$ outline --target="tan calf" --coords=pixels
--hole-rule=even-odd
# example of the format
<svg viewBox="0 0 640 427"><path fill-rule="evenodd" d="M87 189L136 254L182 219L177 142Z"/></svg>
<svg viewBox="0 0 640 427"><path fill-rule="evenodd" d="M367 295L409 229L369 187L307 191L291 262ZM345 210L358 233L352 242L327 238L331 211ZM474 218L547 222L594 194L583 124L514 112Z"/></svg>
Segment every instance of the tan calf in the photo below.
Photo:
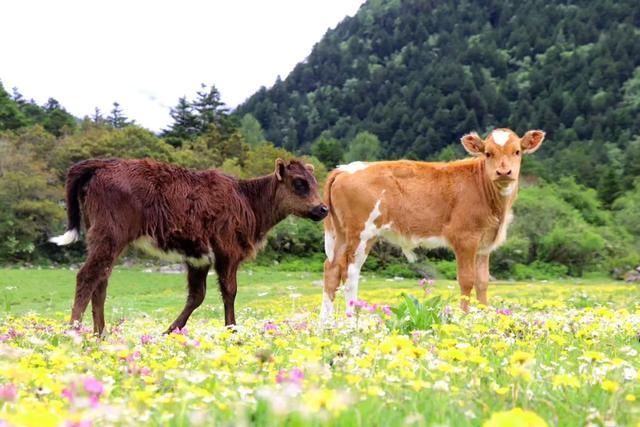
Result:
<svg viewBox="0 0 640 427"><path fill-rule="evenodd" d="M428 247L447 246L453 249L456 256L462 308L467 310L471 291L474 286L479 303L487 304L490 253L506 240L507 228L512 218L511 209L517 196L518 180L522 154L531 153L538 149L544 138L544 132L537 130L528 131L521 139L509 129L496 129L484 140L474 133L465 135L461 140L464 147L474 158L447 163L433 163L410 161L356 162L338 167L328 177L324 192L325 202L330 208L330 214L325 220L325 244L324 291L321 318L326 320L333 315L333 304L337 288L344 282L348 315L352 309L349 302L356 300L361 267L376 240L382 238L400 247L410 263L416 259L412 250L419 246Z"/></svg>

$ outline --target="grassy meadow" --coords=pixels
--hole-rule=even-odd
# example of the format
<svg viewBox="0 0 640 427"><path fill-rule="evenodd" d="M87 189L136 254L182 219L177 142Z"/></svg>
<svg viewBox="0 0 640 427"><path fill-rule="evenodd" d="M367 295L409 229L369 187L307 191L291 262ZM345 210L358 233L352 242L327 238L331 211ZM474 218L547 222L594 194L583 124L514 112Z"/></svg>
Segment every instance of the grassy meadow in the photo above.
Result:
<svg viewBox="0 0 640 427"><path fill-rule="evenodd" d="M548 283L499 282L490 284L491 307L475 307L467 315L458 309L458 288L454 281L435 281L427 296L416 280L364 275L358 296L367 303L352 319L344 316L344 302L340 294L336 306L339 315L335 327L321 330L317 320L321 298L321 273L279 272L249 265L240 274L236 310L239 327L235 333L223 328L223 310L214 276L210 276L206 302L193 314L185 330L165 337L161 333L182 309L186 295L184 274L161 274L117 267L112 276L106 306L108 334L104 340L92 336L90 308L81 329L71 329L66 322L72 301L76 271L65 269L0 269L0 425L67 426L110 425L236 425L447 426L640 425L640 286L602 279L571 280ZM381 307L398 305L404 292L423 300L437 294L447 300L445 322L431 329L403 335L386 326L390 315Z"/></svg>

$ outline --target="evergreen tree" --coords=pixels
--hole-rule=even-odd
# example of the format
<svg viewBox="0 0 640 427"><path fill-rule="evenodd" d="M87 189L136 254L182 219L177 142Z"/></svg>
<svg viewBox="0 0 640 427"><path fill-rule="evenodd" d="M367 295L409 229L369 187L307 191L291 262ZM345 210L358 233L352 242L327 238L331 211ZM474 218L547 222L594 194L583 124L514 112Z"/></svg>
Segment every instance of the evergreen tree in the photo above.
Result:
<svg viewBox="0 0 640 427"><path fill-rule="evenodd" d="M192 105L196 118L198 133L202 134L208 131L212 125L221 129L224 135L226 130L223 125L224 119L228 112L220 98L220 94L217 88L213 85L209 88L203 83L201 86L201 90L197 92L196 98Z"/></svg>
<svg viewBox="0 0 640 427"><path fill-rule="evenodd" d="M329 169L335 168L341 161L344 154L344 148L342 143L336 139L323 134L311 145L311 152L313 156L317 158Z"/></svg>
<svg viewBox="0 0 640 427"><path fill-rule="evenodd" d="M263 132L262 127L260 123L253 115L249 114L245 114L242 118L240 122L240 132L245 142L251 146L255 146L266 141Z"/></svg>
<svg viewBox="0 0 640 427"><path fill-rule="evenodd" d="M194 107L187 101L186 97L180 97L176 106L171 108L170 115L173 121L168 130L163 131L162 136L166 138L168 143L174 146L180 146L184 141L191 140L200 133L200 130L197 116L193 113Z"/></svg>
<svg viewBox="0 0 640 427"><path fill-rule="evenodd" d="M347 163L355 161L374 161L381 158L381 147L380 142L377 136L368 132L359 132L351 143L350 143L348 151L344 155L344 161Z"/></svg>
<svg viewBox="0 0 640 427"><path fill-rule="evenodd" d="M134 121L130 121L123 112L118 102L113 102L113 108L110 113L106 118L106 122L116 129L125 127L134 124Z"/></svg>

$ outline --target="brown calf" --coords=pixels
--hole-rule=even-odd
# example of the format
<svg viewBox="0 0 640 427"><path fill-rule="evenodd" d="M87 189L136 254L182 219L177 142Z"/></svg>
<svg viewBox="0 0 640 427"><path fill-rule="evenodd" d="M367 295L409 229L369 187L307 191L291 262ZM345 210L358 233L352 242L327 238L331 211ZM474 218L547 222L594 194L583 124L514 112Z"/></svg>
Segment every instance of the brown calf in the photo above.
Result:
<svg viewBox="0 0 640 427"><path fill-rule="evenodd" d="M401 247L409 261L415 261L413 249L419 246L449 246L455 252L462 298L461 305L466 311L471 290L475 286L477 299L486 305L490 253L505 240L507 228L512 217L511 208L517 196L519 172L522 154L536 151L544 138L544 132L536 130L527 132L521 139L509 129L496 129L484 140L474 133L466 135L461 139L463 147L476 158L447 163L429 163L402 160L370 163L357 162L339 167L330 174L326 183L324 196L331 213L325 220L325 246L324 291L321 318L326 321L333 313L333 303L337 289L344 281L348 314L353 309L349 303L356 300L360 270L376 239L381 237Z"/></svg>
<svg viewBox="0 0 640 427"><path fill-rule="evenodd" d="M207 274L212 263L217 273L225 311L225 325L235 325L234 304L237 289L236 274L239 264L256 253L271 228L290 214L319 221L327 215L328 208L321 202L312 166L293 160L287 164L278 158L274 174L250 180L240 180L213 170L194 172L178 166L147 160L113 160L84 160L69 168L66 184L66 199L68 214L68 225L66 234L50 239L57 245L66 245L78 239L81 208L87 230L87 260L78 273L74 305L71 314L71 323L79 322L90 300L92 304L94 331L102 335L104 328L104 308L108 279L118 255L132 242L144 239L162 252L176 251L185 259L188 271L188 298L183 311L166 331L184 327L190 315L202 302L205 296Z"/></svg>

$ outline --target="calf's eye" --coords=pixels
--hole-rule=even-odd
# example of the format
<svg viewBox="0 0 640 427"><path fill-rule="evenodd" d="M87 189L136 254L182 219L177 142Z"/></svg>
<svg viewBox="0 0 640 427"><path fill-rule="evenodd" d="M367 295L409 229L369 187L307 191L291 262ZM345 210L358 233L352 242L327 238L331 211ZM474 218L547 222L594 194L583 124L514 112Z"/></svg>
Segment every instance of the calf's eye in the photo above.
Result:
<svg viewBox="0 0 640 427"><path fill-rule="evenodd" d="M487 158L489 158L493 155L491 153L487 152L485 154Z"/></svg>
<svg viewBox="0 0 640 427"><path fill-rule="evenodd" d="M304 180L300 179L294 179L293 183L293 187L295 192L300 195L305 195L308 191L309 187L308 183Z"/></svg>
<svg viewBox="0 0 640 427"><path fill-rule="evenodd" d="M520 154L520 150L517 150L515 153L516 156L519 156Z"/></svg>

